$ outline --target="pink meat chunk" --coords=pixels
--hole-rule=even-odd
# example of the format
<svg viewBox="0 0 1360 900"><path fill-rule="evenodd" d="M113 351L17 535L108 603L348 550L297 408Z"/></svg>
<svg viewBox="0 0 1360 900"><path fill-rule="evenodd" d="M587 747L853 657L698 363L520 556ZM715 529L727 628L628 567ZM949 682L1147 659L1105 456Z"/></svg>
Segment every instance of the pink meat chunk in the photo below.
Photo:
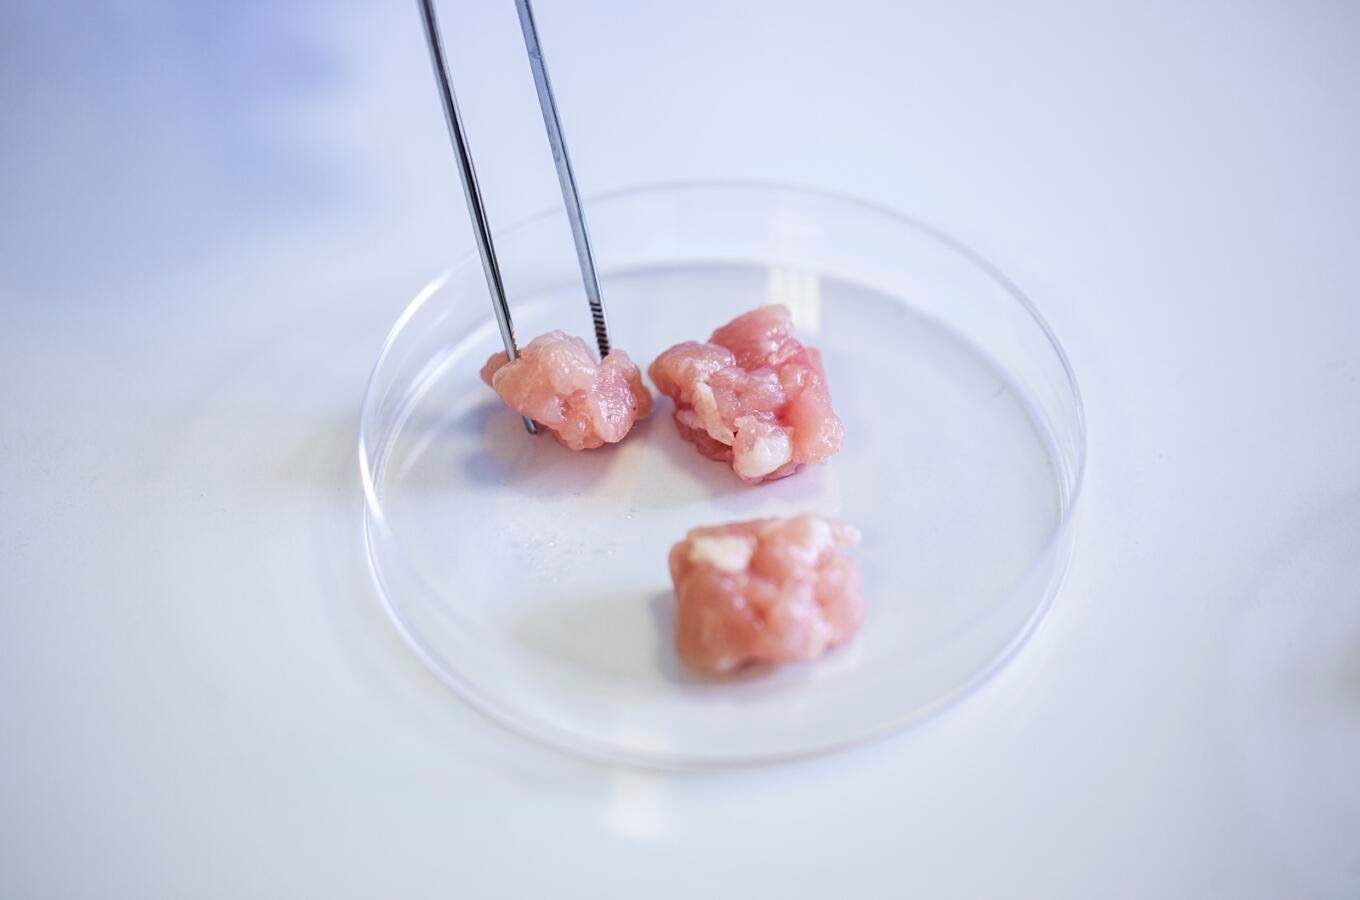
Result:
<svg viewBox="0 0 1360 900"><path fill-rule="evenodd" d="M504 351L490 356L480 375L512 409L549 429L560 443L573 450L590 449L623 440L637 420L650 414L653 397L642 382L640 370L624 351L615 350L598 363L583 340L556 330L538 337L522 348L516 360L509 362Z"/></svg>
<svg viewBox="0 0 1360 900"><path fill-rule="evenodd" d="M807 514L784 518L768 518L694 529L670 550L669 565L676 595L676 644L680 659L698 671L724 675L752 662L781 663L815 660L856 634L864 615L858 565L839 548L859 542L859 532L852 526Z"/></svg>
<svg viewBox="0 0 1360 900"><path fill-rule="evenodd" d="M647 370L657 389L675 401L674 419L680 434L706 456L729 463L738 476L751 484L792 475L802 465L823 462L841 449L843 425L834 413L820 353L794 338L790 311L783 305L767 305L744 314L716 330L707 343L685 342L664 351Z"/></svg>

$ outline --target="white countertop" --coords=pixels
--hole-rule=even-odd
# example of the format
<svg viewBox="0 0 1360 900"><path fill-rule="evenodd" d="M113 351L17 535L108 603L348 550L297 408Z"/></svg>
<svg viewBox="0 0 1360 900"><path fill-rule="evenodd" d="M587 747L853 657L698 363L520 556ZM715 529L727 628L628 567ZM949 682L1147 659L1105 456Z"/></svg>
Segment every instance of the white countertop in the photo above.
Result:
<svg viewBox="0 0 1360 900"><path fill-rule="evenodd" d="M722 775L656 776L583 763L517 739L459 702L406 649L377 604L361 554L355 448L359 397L387 327L418 287L471 244L415 11L409 3L51 4L23 0L0 11L0 760L0 897L1360 897L1360 448L1360 13L1348 3L961 4L539 2L538 17L580 179L590 192L678 177L764 177L867 197L938 224L989 256L1032 296L1069 351L1088 405L1090 458L1076 554L1066 586L1031 644L996 681L951 713L906 736L811 762ZM493 219L505 224L558 200L511 3L443 5L447 39Z"/></svg>

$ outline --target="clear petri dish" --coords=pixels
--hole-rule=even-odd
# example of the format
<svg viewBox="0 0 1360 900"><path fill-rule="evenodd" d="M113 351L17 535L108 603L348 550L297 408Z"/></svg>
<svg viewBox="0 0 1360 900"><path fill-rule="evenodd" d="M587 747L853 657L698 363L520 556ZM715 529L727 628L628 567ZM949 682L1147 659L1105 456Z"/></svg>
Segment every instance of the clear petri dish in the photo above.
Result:
<svg viewBox="0 0 1360 900"><path fill-rule="evenodd" d="M359 451L369 563L389 615L412 648L457 695L523 735L581 755L647 767L706 768L780 761L847 747L921 723L980 687L1018 651L1046 611L1067 568L1085 455L1085 431L1078 387L1057 339L1021 292L977 254L928 226L866 203L782 185L683 182L596 196L587 206L615 343L643 366L673 342L706 337L714 327L761 303L787 304L805 341L821 348L847 439L838 457L778 482L750 487L679 439L666 401L620 445L573 454L544 434L533 438L478 378L479 367L499 345L480 265L470 256L426 286L400 316L381 351L363 402ZM712 680L687 672L674 656L667 551L692 526L801 511L816 511L859 525L868 618L856 639L818 662ZM521 339L558 327L588 337L590 325L564 217L554 211L507 230L497 239Z"/></svg>

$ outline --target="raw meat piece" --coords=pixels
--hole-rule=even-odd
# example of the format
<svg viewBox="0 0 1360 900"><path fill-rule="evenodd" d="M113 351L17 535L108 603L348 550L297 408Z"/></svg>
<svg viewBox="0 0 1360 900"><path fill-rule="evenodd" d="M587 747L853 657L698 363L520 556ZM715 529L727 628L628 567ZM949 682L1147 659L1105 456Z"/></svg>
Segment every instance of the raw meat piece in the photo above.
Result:
<svg viewBox="0 0 1360 900"><path fill-rule="evenodd" d="M838 549L859 542L859 532L851 526L808 514L785 518L769 518L694 529L670 550L669 565L676 595L676 640L679 656L694 669L716 674L727 674L748 663L810 661L853 636L864 618L858 564Z"/></svg>
<svg viewBox="0 0 1360 900"><path fill-rule="evenodd" d="M504 351L490 356L480 375L512 409L549 429L560 443L573 450L590 449L623 440L637 419L649 415L652 405L651 394L643 384L638 366L622 350L614 350L598 364L583 340L560 331L552 331L538 337L521 349L516 361L508 362Z"/></svg>
<svg viewBox="0 0 1360 900"><path fill-rule="evenodd" d="M664 351L647 370L658 390L675 400L674 420L680 433L705 456L730 463L737 475L751 484L792 475L801 465L822 462L841 449L843 426L833 409L819 352L793 337L790 311L783 305L770 305L748 312L716 330L708 343L686 342Z"/></svg>

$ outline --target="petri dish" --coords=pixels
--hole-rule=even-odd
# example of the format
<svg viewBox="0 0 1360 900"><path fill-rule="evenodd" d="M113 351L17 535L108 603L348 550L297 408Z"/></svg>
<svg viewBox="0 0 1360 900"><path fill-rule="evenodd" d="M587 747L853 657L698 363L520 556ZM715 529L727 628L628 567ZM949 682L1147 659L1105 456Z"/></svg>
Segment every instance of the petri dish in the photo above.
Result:
<svg viewBox="0 0 1360 900"><path fill-rule="evenodd" d="M1019 650L1047 610L1067 568L1085 457L1085 430L1078 386L1059 343L1025 295L976 253L923 223L864 202L784 185L681 182L595 196L587 206L615 343L643 366L673 342L702 338L736 314L766 302L787 304L805 341L820 348L847 439L839 456L781 481L750 487L679 439L666 400L619 445L573 454L547 435L531 436L477 376L480 365L500 346L480 265L471 255L424 287L400 316L380 353L363 402L359 454L367 554L382 602L407 643L458 696L523 735L582 756L645 767L707 768L768 763L845 748L922 723L984 684ZM721 681L689 673L674 657L667 551L692 526L807 510L859 525L867 617L859 636L817 663L751 671ZM497 243L521 340L555 327L588 337L591 329L564 215L551 211L501 233Z"/></svg>

